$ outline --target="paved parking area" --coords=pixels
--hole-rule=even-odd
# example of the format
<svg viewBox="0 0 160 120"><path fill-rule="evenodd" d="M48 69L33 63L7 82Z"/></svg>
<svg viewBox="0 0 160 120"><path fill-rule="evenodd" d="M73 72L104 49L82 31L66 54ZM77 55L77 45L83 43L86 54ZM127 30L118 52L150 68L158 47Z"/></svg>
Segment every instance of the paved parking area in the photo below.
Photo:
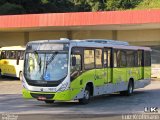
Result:
<svg viewBox="0 0 160 120"><path fill-rule="evenodd" d="M6 77L2 78L4 79L0 78L0 95L3 94L21 94L21 89L22 89L20 80L16 78L9 77L9 78Z"/></svg>
<svg viewBox="0 0 160 120"><path fill-rule="evenodd" d="M141 89L135 90L135 93L131 96L127 97L125 96L121 96L118 94L114 94L96 97L90 101L92 102L86 105L80 105L76 102L78 101L62 102L56 102L55 104L49 105L45 104L44 102L38 101L34 99L27 100L22 98L21 91L21 84L19 80L17 79L10 78L0 79L0 114L11 113L20 115L19 116L19 118L23 118L25 120L30 119L30 117L36 118L38 115L38 120L45 119L47 119L46 120L55 118L60 119L84 119L84 117L87 119L105 119L106 117L110 118L115 119L119 117L121 118L122 114L144 114L144 107L158 107L158 111L160 114L160 81L152 81L150 85L146 87Z"/></svg>

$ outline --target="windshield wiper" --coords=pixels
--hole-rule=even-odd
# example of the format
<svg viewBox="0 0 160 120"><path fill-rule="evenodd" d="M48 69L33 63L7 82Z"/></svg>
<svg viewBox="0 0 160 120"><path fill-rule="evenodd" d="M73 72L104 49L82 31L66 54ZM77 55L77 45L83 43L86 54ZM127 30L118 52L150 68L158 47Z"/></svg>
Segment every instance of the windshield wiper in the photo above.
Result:
<svg viewBox="0 0 160 120"><path fill-rule="evenodd" d="M42 76L40 77L44 79L44 74L46 73L48 65L53 61L58 52L55 52L50 58L50 59L46 61L46 62L45 71L44 69ZM45 55L45 57L46 57L46 56Z"/></svg>
<svg viewBox="0 0 160 120"><path fill-rule="evenodd" d="M55 57L58 53L59 52L55 52L55 55L54 53L46 63L46 67L47 66L53 61Z"/></svg>

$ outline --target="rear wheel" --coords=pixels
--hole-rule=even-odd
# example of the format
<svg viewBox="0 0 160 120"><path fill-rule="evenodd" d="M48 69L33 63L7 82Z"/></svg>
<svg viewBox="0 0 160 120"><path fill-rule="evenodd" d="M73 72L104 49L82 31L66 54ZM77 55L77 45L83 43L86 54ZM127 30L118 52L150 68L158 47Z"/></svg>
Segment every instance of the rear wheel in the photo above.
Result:
<svg viewBox="0 0 160 120"><path fill-rule="evenodd" d="M128 85L128 89L125 91L121 91L120 94L123 95L129 96L133 94L134 86L133 81L130 80Z"/></svg>
<svg viewBox="0 0 160 120"><path fill-rule="evenodd" d="M88 104L90 100L91 93L90 88L91 87L87 86L84 92L84 97L81 99L79 99L79 103L82 104Z"/></svg>
<svg viewBox="0 0 160 120"><path fill-rule="evenodd" d="M44 101L46 104L53 104L54 102L54 100L48 100Z"/></svg>

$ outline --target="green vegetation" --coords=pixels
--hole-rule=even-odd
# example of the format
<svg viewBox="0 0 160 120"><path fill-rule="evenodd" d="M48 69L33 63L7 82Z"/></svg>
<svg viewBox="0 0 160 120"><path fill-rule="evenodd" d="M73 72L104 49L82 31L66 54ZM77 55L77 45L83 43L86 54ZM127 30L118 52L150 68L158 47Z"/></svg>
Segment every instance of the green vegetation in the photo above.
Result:
<svg viewBox="0 0 160 120"><path fill-rule="evenodd" d="M160 0L143 0L143 2L142 2L138 5L137 6L135 9L141 9L139 10L144 9L158 9L159 8L160 10Z"/></svg>
<svg viewBox="0 0 160 120"><path fill-rule="evenodd" d="M137 9L145 9L156 8L160 8L160 0L0 0L0 13L1 15L14 14L26 14L49 13L55 13L74 12L79 12L98 11L111 11L118 10Z"/></svg>

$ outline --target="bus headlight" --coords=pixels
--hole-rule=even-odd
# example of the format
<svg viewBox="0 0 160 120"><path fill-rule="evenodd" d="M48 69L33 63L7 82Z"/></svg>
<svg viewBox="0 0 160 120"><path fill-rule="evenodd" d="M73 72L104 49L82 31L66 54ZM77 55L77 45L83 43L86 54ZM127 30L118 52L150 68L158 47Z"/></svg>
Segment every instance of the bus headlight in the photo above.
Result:
<svg viewBox="0 0 160 120"><path fill-rule="evenodd" d="M24 77L22 77L22 87L26 89L28 89L24 81Z"/></svg>
<svg viewBox="0 0 160 120"><path fill-rule="evenodd" d="M59 89L58 88L57 92L61 92L65 90L66 90L66 89L68 86L68 82L64 83L63 83Z"/></svg>

